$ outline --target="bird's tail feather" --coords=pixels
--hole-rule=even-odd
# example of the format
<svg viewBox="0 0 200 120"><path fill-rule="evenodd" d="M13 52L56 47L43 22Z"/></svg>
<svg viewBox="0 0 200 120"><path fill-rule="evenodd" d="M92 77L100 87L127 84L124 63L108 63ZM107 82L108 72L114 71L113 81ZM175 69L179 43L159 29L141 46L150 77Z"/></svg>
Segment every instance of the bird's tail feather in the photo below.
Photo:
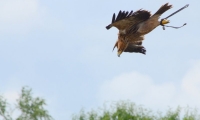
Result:
<svg viewBox="0 0 200 120"><path fill-rule="evenodd" d="M172 8L172 5L170 5L167 3L163 5L160 7L160 9L153 15L161 15L162 14L171 8Z"/></svg>

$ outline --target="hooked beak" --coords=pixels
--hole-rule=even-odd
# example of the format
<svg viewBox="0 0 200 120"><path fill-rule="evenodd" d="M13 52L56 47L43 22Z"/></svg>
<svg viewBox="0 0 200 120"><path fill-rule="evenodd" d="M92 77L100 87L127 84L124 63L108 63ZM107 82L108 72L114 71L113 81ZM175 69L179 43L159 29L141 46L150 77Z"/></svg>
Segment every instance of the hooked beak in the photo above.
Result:
<svg viewBox="0 0 200 120"><path fill-rule="evenodd" d="M122 51L118 51L117 55L118 55L119 58L122 53Z"/></svg>

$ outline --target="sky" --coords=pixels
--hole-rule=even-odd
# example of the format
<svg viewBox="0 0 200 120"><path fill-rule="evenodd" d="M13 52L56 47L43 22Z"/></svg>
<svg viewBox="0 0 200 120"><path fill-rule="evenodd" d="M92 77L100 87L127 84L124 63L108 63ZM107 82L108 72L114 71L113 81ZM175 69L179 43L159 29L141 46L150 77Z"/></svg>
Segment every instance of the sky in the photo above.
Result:
<svg viewBox="0 0 200 120"><path fill-rule="evenodd" d="M184 0L153 0L149 1L143 0L138 1L126 0L122 1L116 0L100 0L87 0L83 1L55 0L0 0L0 94L4 96L9 102L13 103L19 96L22 86L29 86L33 91L33 96L38 96L46 100L49 113L57 120L65 120L71 119L72 114L78 114L82 108L88 110L95 109L102 106L107 102L113 102L121 100L130 100L138 105L142 105L146 108L163 111L171 107L176 107L179 105L183 107L188 106L195 108L199 108L200 104L200 43L199 30L200 26L198 23L200 16L196 13L200 10L199 6L200 0L192 0L188 1ZM128 11L132 10L145 9L151 11L152 14L157 11L159 7L168 2L174 6L160 17L163 18L169 15L185 5L190 4L188 8L175 15L170 18L170 25L177 26L187 23L187 25L179 29L167 28L164 31L161 26L158 27L149 34L146 35L143 44L147 51L145 55L137 53L123 53L121 57L117 57L117 51L112 49L117 39L118 30L115 28L108 30L105 28L111 21L113 13L118 13L120 9Z"/></svg>

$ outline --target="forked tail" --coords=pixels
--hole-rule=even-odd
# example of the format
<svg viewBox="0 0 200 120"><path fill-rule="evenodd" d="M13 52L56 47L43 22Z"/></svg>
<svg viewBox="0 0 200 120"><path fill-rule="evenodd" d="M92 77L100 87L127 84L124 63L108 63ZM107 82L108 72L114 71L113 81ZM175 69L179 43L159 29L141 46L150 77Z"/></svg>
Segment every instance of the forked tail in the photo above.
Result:
<svg viewBox="0 0 200 120"><path fill-rule="evenodd" d="M171 8L172 8L172 5L170 5L167 3L165 4L160 7L160 9L153 15L161 15L165 12Z"/></svg>

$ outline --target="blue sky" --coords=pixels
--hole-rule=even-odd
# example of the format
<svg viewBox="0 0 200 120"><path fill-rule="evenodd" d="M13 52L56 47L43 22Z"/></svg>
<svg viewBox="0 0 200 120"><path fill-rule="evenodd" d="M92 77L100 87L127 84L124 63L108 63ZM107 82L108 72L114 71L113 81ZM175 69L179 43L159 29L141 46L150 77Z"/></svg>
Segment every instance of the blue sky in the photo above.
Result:
<svg viewBox="0 0 200 120"><path fill-rule="evenodd" d="M144 0L136 1L127 0L123 1L115 0L100 0L102 1L92 0L79 1L53 0L0 0L0 84L0 94L4 95L8 100L12 102L17 98L20 91L23 86L28 86L33 89L34 95L46 99L50 113L55 119L60 120L70 119L72 114L79 112L82 107L88 110L97 108L107 102L111 102L121 100L130 100L139 105L144 105L145 107L157 110L166 110L169 106L174 107L179 105L183 106L200 107L200 53L200 42L199 31L200 25L197 23L200 18L198 14L200 1L196 0L192 0L188 1L184 0L167 0L152 0L148 2ZM116 50L111 52L117 38L117 29L113 28L109 31L104 28L111 22L112 14L116 13L120 10L137 10L141 8L148 10L153 14L159 7L168 2L174 7L160 17L163 18L187 4L191 4L188 8L175 15L170 18L170 25L179 26L186 22L186 26L180 29L165 28L167 29L162 31L162 27L158 27L152 32L145 36L145 40L143 44L147 50L147 55L135 53L123 53L120 58L117 55Z"/></svg>

